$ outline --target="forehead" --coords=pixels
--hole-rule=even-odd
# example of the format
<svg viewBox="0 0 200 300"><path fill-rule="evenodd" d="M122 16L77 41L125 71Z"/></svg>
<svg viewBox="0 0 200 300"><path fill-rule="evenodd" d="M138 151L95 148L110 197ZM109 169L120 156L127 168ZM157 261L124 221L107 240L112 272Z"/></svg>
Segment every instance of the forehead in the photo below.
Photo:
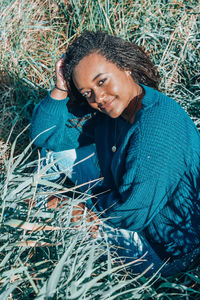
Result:
<svg viewBox="0 0 200 300"><path fill-rule="evenodd" d="M73 80L76 86L82 86L85 82L90 81L92 81L98 74L113 73L120 71L120 69L113 63L109 61L102 55L98 53L93 53L89 55L84 57L73 70Z"/></svg>

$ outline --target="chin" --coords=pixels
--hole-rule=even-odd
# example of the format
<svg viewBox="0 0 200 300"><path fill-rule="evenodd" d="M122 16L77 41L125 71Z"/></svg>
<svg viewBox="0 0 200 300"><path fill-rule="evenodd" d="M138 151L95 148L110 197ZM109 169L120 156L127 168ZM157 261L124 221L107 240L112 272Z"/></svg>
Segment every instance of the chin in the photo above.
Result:
<svg viewBox="0 0 200 300"><path fill-rule="evenodd" d="M119 117L122 113L122 112L114 110L107 111L105 110L98 110L101 112L105 114L114 119Z"/></svg>
<svg viewBox="0 0 200 300"><path fill-rule="evenodd" d="M124 107L122 107L121 103L116 103L118 104L113 105L113 102L109 110L108 108L107 110L102 108L103 109L100 109L98 108L99 111L105 114L114 119L119 117L123 112L124 111Z"/></svg>
<svg viewBox="0 0 200 300"><path fill-rule="evenodd" d="M119 118L117 117L121 116L122 112L120 111L113 111L106 113L112 118Z"/></svg>
<svg viewBox="0 0 200 300"><path fill-rule="evenodd" d="M109 115L110 117L114 119L119 117L121 115L117 114L114 114L116 115Z"/></svg>

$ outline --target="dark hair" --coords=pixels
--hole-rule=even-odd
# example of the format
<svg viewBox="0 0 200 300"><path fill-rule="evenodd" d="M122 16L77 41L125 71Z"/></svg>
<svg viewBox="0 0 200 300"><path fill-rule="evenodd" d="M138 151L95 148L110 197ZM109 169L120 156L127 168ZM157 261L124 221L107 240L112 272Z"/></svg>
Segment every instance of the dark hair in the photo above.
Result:
<svg viewBox="0 0 200 300"><path fill-rule="evenodd" d="M66 55L63 66L63 74L65 79L68 83L70 92L70 96L73 102L78 102L75 100L78 100L80 106L80 100L84 99L81 95L76 89L73 83L72 76L73 71L75 67L80 61L81 59L90 54L96 52L102 55L109 61L113 63L123 70L130 70L133 78L136 83L140 83L156 89L158 89L158 83L159 79L158 72L149 58L142 49L142 48L136 45L121 38L107 34L106 32L99 31L95 32L91 31L84 31L80 36L76 38L68 48L66 52Z"/></svg>

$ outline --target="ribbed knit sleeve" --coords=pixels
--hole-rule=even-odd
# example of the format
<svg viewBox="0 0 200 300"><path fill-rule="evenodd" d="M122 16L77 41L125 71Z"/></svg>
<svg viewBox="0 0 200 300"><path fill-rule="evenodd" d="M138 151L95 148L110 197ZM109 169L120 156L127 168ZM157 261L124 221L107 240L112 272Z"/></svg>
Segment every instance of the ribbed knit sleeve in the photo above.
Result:
<svg viewBox="0 0 200 300"><path fill-rule="evenodd" d="M67 106L68 98L61 100L56 100L51 97L49 92L46 97L38 104L36 106L33 112L31 124L31 138L35 139L34 144L39 147L44 147L53 151L62 151L90 144L93 142L93 135L91 129L88 135L83 129L85 124L79 124L81 125L73 128L71 128L73 124L70 120L77 120L77 117L77 116L68 111ZM94 127L92 123L90 127ZM79 123L77 121L74 123Z"/></svg>
<svg viewBox="0 0 200 300"><path fill-rule="evenodd" d="M124 144L114 155L111 168L115 183L115 187L110 192L100 195L97 202L97 208L102 212L102 216L106 218L108 223L115 227L122 228L134 231L140 231L144 230L166 205L170 205L174 201L173 197L179 182L183 177L188 169L193 165L199 166L200 162L197 153L200 153L200 136L195 126L192 121L178 104L173 100L157 92L152 92L152 95L148 95L153 104L150 108L141 110L138 114L136 123L132 126L124 140ZM156 96L159 101L152 101ZM182 197L179 201L185 201Z"/></svg>

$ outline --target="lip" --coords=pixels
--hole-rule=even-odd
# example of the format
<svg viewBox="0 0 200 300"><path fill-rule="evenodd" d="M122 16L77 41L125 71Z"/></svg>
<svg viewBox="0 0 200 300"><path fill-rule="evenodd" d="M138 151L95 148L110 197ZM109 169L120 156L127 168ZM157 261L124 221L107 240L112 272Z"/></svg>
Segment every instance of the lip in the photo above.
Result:
<svg viewBox="0 0 200 300"><path fill-rule="evenodd" d="M100 109L107 110L111 107L115 99L112 99L108 101L109 102L103 103L105 104L101 106Z"/></svg>

